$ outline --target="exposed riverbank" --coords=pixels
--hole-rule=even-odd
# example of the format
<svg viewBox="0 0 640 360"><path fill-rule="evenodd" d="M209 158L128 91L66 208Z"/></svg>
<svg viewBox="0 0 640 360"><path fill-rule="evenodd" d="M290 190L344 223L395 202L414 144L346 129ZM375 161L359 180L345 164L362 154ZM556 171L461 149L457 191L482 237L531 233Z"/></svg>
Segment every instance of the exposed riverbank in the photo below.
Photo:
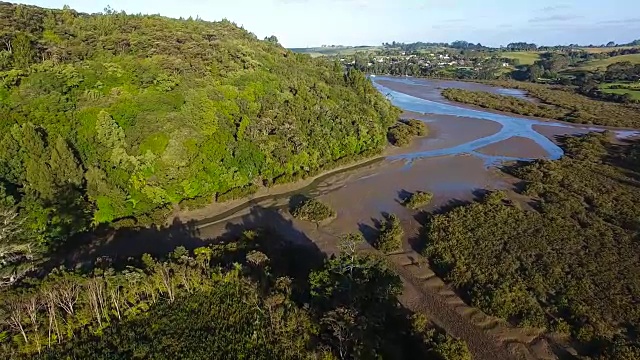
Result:
<svg viewBox="0 0 640 360"><path fill-rule="evenodd" d="M388 157L411 151L419 146L425 139L433 137L436 133L429 129L429 135L415 137L408 146L402 147L397 147L389 144L381 153L376 155L349 163L291 183L273 185L269 187L261 187L253 194L247 197L219 203L215 202L200 208L194 209L182 209L174 212L167 220L167 225L178 219L182 221L200 221L207 219L218 217L225 214L233 214L236 210L240 210L248 205L261 203L263 201L277 197L287 197L321 182L329 177L345 172L354 171L376 165ZM414 115L418 116L421 114L408 113L404 113L401 119L410 119Z"/></svg>
<svg viewBox="0 0 640 360"><path fill-rule="evenodd" d="M377 236L379 222L387 212L399 216L405 233L403 253L390 258L396 266L404 266L407 259L424 262L411 246L420 236L424 214L406 208L400 203L409 194L416 191L428 191L434 194L433 203L421 210L431 211L471 201L488 189L512 190L517 179L503 173L495 166L507 160L560 156L553 141L556 132L575 133L580 130L570 127L557 127L554 123L490 113L438 102L422 103L419 97L396 103L411 105L403 117L419 119L428 123L430 136L415 139L409 146L403 148L389 147L380 155L342 166L301 181L261 189L252 196L191 211L176 211L163 229L143 229L110 234L98 243L79 251L85 259L101 256L126 257L146 253L166 253L179 244L191 248L238 234L247 229L260 227L271 229L284 239L294 243L314 246L326 254L337 252L338 237L347 233L361 233L370 241ZM490 346L529 346L538 336L511 329L467 306L443 285L433 288L418 289L421 285L402 273L406 286L403 298L409 308L425 313L443 328L468 342L476 359L493 359L486 349ZM338 211L336 219L320 226L295 219L288 212L289 205L299 196L315 197ZM456 305L447 305L454 300ZM398 101L399 95L391 100ZM437 114L429 113L432 108Z"/></svg>

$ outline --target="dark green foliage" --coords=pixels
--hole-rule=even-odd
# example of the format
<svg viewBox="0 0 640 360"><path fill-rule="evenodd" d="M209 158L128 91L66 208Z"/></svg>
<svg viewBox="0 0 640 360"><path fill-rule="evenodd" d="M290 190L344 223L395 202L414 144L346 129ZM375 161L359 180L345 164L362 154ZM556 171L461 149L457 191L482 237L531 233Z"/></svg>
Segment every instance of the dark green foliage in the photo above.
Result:
<svg viewBox="0 0 640 360"><path fill-rule="evenodd" d="M433 194L429 192L417 191L412 194L405 200L404 204L408 209L416 210L429 204L433 198Z"/></svg>
<svg viewBox="0 0 640 360"><path fill-rule="evenodd" d="M508 96L479 91L472 91L460 89L446 89L442 91L443 96L449 100L522 115L554 119L576 123L624 127L640 127L640 107L636 105L613 103L591 99L575 92L572 88L520 82L506 82L492 81L492 85L521 89L526 91L532 97L538 99L543 103L537 103Z"/></svg>
<svg viewBox="0 0 640 360"><path fill-rule="evenodd" d="M428 134L428 130L427 125L423 122L419 120L412 119L410 120L403 120L399 121L396 125L390 128L388 134L389 141L394 145L400 147L408 145L413 138L417 136L425 136Z"/></svg>
<svg viewBox="0 0 640 360"><path fill-rule="evenodd" d="M399 330L398 324L394 324L398 318L397 297L401 291L401 279L387 267L383 260L370 256L359 256L355 250L364 240L361 235L350 234L343 239L343 252L336 257L328 260L323 269L317 270L310 274L309 282L311 288L312 304L315 310L320 313L320 326L321 336L341 358L357 359L383 357L386 350L394 350L393 345L398 346L402 345L402 337L397 337L398 333L389 332L389 328ZM397 349L397 353L385 353L400 358L403 349Z"/></svg>
<svg viewBox="0 0 640 360"><path fill-rule="evenodd" d="M308 199L295 208L291 213L294 217L302 220L314 222L318 223L326 220L334 218L336 216L336 212L327 205L315 199Z"/></svg>
<svg viewBox="0 0 640 360"><path fill-rule="evenodd" d="M231 190L223 194L219 194L216 199L217 202L224 202L232 200L238 199L254 194L258 190L258 186L254 184L251 184L246 186L238 188L231 189Z"/></svg>
<svg viewBox="0 0 640 360"><path fill-rule="evenodd" d="M519 99L515 97L490 93L482 91L473 91L461 89L456 89L450 88L442 90L442 94L447 100L465 103L487 108L529 116L563 120L566 115L566 111L544 104L537 104L530 101Z"/></svg>
<svg viewBox="0 0 640 360"><path fill-rule="evenodd" d="M400 147L408 145L413 137L408 126L400 124L391 128L388 133L389 139L392 144L396 146Z"/></svg>
<svg viewBox="0 0 640 360"><path fill-rule="evenodd" d="M130 359L134 358L155 359L177 358L186 359L218 358L283 359L317 359L408 358L432 355L434 350L450 341L445 335L433 337L428 347L422 346L425 338L413 336L407 312L397 304L402 282L381 259L358 255L355 250L362 236L350 235L343 254L316 265L309 265L310 258L298 259L291 255L310 254L308 248L288 245L260 231L246 231L239 240L197 248L192 253L179 246L162 261L147 254L127 264L115 264L120 270L111 269L109 259L100 259L89 274L56 270L40 280L30 279L17 287L3 291L0 303L0 357L20 359ZM306 305L293 301L296 297L304 299Z"/></svg>
<svg viewBox="0 0 640 360"><path fill-rule="evenodd" d="M428 350L430 354L434 355L436 359L451 360L471 360L471 354L468 347L464 341L458 340L435 328L429 322L427 318L422 314L414 314L411 319L412 323L412 332L417 338L421 339Z"/></svg>
<svg viewBox="0 0 640 360"><path fill-rule="evenodd" d="M94 225L133 219L140 225L155 221L164 210L186 199L215 199L225 201L252 193L257 183L301 178L336 164L380 152L386 144L387 128L395 122L399 113L359 71L346 72L329 61L292 53L278 45L274 36L264 42L229 21L211 22L173 19L157 16L129 15L112 11L94 15L80 14L70 9L54 10L4 3L0 3L0 44L14 48L12 54L0 54L0 179L14 195L21 213L28 211L26 225L44 245L63 242L65 238ZM63 220L56 217L59 209L67 209Z"/></svg>
<svg viewBox="0 0 640 360"><path fill-rule="evenodd" d="M408 120L403 120L402 122L409 126L411 128L412 132L415 136L424 136L428 135L428 128L425 122L418 120L414 119L410 119Z"/></svg>
<svg viewBox="0 0 640 360"><path fill-rule="evenodd" d="M180 202L180 208L183 209L189 209L191 210L203 207L212 203L213 199L206 197L196 197L198 198L189 199L185 199Z"/></svg>
<svg viewBox="0 0 640 360"><path fill-rule="evenodd" d="M401 225L399 218L394 214L390 214L382 225L379 236L374 245L379 250L385 253L391 253L402 249L402 240L404 235L404 231Z"/></svg>
<svg viewBox="0 0 640 360"><path fill-rule="evenodd" d="M637 260L640 253L640 246L637 240L640 212L640 193L638 189L638 143L623 147L610 144L606 135L594 134L568 140L564 144L567 156L557 161L540 161L518 168L512 172L525 181L524 194L534 198L536 211L522 209L499 192L491 193L481 202L454 209L442 215L435 215L428 225L426 254L444 277L465 293L474 305L489 313L523 325L557 330L563 333L569 331L574 339L590 346L586 348L588 353L597 354L605 349L612 339L625 328L637 328L640 324L640 308L636 305L640 295L640 267ZM637 340L631 335L623 340L638 345Z"/></svg>
<svg viewBox="0 0 640 360"><path fill-rule="evenodd" d="M99 336L84 330L76 339L35 358L42 359L58 359L68 357L89 359L129 359L133 358L156 359L176 358L185 359L227 359L233 354L233 358L274 359L296 359L312 353L305 348L311 332L309 317L301 310L285 311L277 303L273 309L264 303L269 299L261 299L254 287L237 279L229 278L211 288L180 296L172 303L164 302L151 308L146 314L107 328Z"/></svg>

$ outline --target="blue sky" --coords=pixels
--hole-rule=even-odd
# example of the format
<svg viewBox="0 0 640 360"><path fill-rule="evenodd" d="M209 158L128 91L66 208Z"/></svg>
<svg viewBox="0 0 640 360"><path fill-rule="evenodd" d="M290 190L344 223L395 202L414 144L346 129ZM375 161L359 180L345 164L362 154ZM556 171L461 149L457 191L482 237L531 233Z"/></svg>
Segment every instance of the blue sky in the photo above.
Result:
<svg viewBox="0 0 640 360"><path fill-rule="evenodd" d="M59 9L66 4L81 12L99 12L107 6L130 13L157 13L172 17L199 16L206 20L229 19L261 37L275 34L285 47L303 47L327 44L362 45L377 45L383 42L402 41L448 42L462 40L494 46L515 41L525 41L540 44L601 44L612 40L621 43L640 38L640 0L518 0L289 0L24 0L19 2Z"/></svg>

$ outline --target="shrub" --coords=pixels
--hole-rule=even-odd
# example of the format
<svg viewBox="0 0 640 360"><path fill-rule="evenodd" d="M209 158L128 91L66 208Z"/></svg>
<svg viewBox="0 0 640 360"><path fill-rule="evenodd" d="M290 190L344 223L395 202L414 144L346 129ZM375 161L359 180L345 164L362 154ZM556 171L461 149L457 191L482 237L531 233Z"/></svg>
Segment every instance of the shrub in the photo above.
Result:
<svg viewBox="0 0 640 360"><path fill-rule="evenodd" d="M402 247L402 238L404 234L399 218L394 214L392 214L387 217L386 222L382 226L379 237L374 245L377 249L385 253L389 253L400 250Z"/></svg>
<svg viewBox="0 0 640 360"><path fill-rule="evenodd" d="M411 318L411 328L413 335L421 339L424 344L427 348L430 354L434 355L434 358L446 360L471 360L472 358L466 342L455 338L434 327L433 325L425 315L420 313L416 313Z"/></svg>
<svg viewBox="0 0 640 360"><path fill-rule="evenodd" d="M421 207L425 206L430 203L433 197L433 193L418 191L413 194L405 201L405 205L407 208L415 210Z"/></svg>
<svg viewBox="0 0 640 360"><path fill-rule="evenodd" d="M426 124L422 121L414 119L410 119L410 120L403 121L405 124L409 126L411 132L416 136L424 136L428 135L428 128Z"/></svg>
<svg viewBox="0 0 640 360"><path fill-rule="evenodd" d="M336 216L336 212L331 208L327 205L315 199L309 199L300 205L292 211L292 215L296 218L302 220L314 222L318 223L327 220Z"/></svg>
<svg viewBox="0 0 640 360"><path fill-rule="evenodd" d="M397 125L389 130L388 134L389 140L392 144L396 146L401 147L408 145L412 139L412 135L408 126L403 124L401 125Z"/></svg>
<svg viewBox="0 0 640 360"><path fill-rule="evenodd" d="M412 119L410 120L404 120L400 121L395 125L389 129L388 134L388 140L394 145L400 147L405 146L409 144L413 137L418 136L424 136L428 134L428 130L427 125L423 122L419 120Z"/></svg>
<svg viewBox="0 0 640 360"><path fill-rule="evenodd" d="M251 195L257 192L258 186L254 184L252 184L245 186L232 189L222 194L218 194L216 201L219 202L224 202L241 198Z"/></svg>
<svg viewBox="0 0 640 360"><path fill-rule="evenodd" d="M432 349L433 353L437 356L437 358L449 360L471 360L472 358L471 354L466 343L462 340L456 339L448 335L439 335L440 339L437 340Z"/></svg>
<svg viewBox="0 0 640 360"><path fill-rule="evenodd" d="M181 209L186 209L191 210L199 208L201 208L212 203L213 201L212 197L208 196L199 196L201 197L197 197L180 201L179 205Z"/></svg>

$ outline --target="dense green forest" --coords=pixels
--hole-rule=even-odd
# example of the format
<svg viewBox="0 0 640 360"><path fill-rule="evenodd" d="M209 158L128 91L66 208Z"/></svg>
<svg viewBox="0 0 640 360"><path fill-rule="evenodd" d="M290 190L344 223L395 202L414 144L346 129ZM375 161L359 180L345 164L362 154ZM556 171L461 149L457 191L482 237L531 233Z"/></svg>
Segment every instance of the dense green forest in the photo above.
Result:
<svg viewBox="0 0 640 360"><path fill-rule="evenodd" d="M361 235L348 235L343 238L343 253L325 260L310 248L288 245L269 232L247 231L239 240L197 248L192 253L180 246L164 259L155 259L148 255L125 264L111 264L107 259L99 259L92 270L74 271L59 269L42 279L31 279L4 293L0 303L0 354L3 358L74 359L164 359L168 358L195 359L209 358L214 359L243 358L258 359L373 359L380 358L411 359L418 355L425 359L454 360L470 360L470 354L465 344L442 333L423 316L413 315L399 305L397 297L401 289L401 279L387 267L384 259L371 255L357 255L354 248L364 240Z"/></svg>
<svg viewBox="0 0 640 360"><path fill-rule="evenodd" d="M2 241L9 249L0 253L4 265L34 260L42 250L59 247L68 237L101 224L126 226L160 224L177 204L204 204L245 195L262 186L303 177L338 162L380 151L387 144L387 128L397 121L399 111L377 92L364 75L356 71L345 72L340 65L291 52L281 47L274 36L263 41L229 21L208 22L197 19L173 19L157 16L129 15L107 9L104 13L88 15L70 9L52 10L0 2L0 193L7 218L20 222L22 233ZM4 279L14 280L21 273L12 268Z"/></svg>
<svg viewBox="0 0 640 360"><path fill-rule="evenodd" d="M459 89L446 89L442 91L442 95L449 100L517 114L553 119L577 123L621 127L627 127L640 128L640 105L634 104L619 104L592 99L576 93L572 89L561 87L556 87L540 84L506 81L493 81L489 84L504 87L515 88L527 91L528 95L541 101L540 103L519 99L511 96L487 93L488 92Z"/></svg>
<svg viewBox="0 0 640 360"><path fill-rule="evenodd" d="M432 216L426 228L426 253L439 273L458 288L471 303L489 313L521 325L546 329L570 336L576 343L580 352L598 359L640 359L640 306L640 243L638 239L640 212L640 143L622 146L612 144L606 134L591 134L577 138L569 138L563 145L567 155L558 161L538 161L506 169L522 180L522 193L532 200L527 204L511 201L501 192L490 193L481 201Z"/></svg>

